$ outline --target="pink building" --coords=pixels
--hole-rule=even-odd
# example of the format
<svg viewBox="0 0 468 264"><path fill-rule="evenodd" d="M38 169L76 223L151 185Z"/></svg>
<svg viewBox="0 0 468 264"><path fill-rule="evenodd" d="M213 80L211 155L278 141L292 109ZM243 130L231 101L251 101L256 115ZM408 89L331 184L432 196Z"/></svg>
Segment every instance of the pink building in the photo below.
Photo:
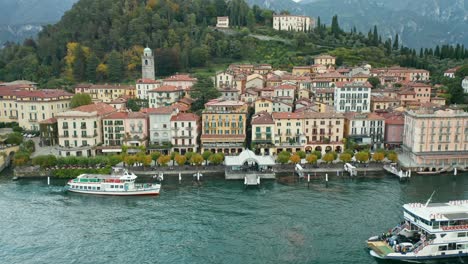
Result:
<svg viewBox="0 0 468 264"><path fill-rule="evenodd" d="M428 168L431 169L437 168L460 167L464 168L468 167L468 113L458 109L422 108L417 110L410 110L405 113L405 120L403 138L403 155L400 159L404 166L413 167L420 169Z"/></svg>
<svg viewBox="0 0 468 264"><path fill-rule="evenodd" d="M403 113L399 112L384 112L378 114L385 118L385 130L384 141L386 149L392 149L396 147L400 147L402 145L403 141L404 121L404 117Z"/></svg>
<svg viewBox="0 0 468 264"><path fill-rule="evenodd" d="M148 129L148 120L146 114L139 112L130 112L122 111L113 113L103 118L104 145L109 146L119 146L119 150L121 145L132 147L145 146L147 145Z"/></svg>

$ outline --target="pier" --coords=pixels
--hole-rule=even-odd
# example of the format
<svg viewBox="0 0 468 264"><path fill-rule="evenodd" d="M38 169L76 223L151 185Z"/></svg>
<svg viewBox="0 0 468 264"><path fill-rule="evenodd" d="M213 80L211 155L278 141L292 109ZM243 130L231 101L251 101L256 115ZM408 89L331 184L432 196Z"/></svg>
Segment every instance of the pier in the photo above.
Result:
<svg viewBox="0 0 468 264"><path fill-rule="evenodd" d="M246 149L237 156L225 156L225 179L232 180L242 180L242 178L245 182L248 174L250 179L255 177L249 175L254 175L260 179L275 179L275 172L273 169L275 162L271 156L260 156L256 155L253 151Z"/></svg>

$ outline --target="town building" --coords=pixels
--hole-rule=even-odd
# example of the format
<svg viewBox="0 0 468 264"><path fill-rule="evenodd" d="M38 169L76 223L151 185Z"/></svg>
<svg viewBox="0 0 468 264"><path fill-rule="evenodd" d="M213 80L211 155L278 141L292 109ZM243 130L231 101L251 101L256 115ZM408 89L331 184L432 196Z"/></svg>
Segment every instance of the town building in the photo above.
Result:
<svg viewBox="0 0 468 264"><path fill-rule="evenodd" d="M371 149L375 149L384 148L385 122L385 118L378 115L374 113L368 113L347 112L345 115L345 132L344 134L347 139L350 140L359 145L366 145L371 147Z"/></svg>
<svg viewBox="0 0 468 264"><path fill-rule="evenodd" d="M187 152L197 152L199 147L198 142L198 138L200 134L200 118L198 115L191 113L179 113L171 117L172 139L172 150L178 152L183 155Z"/></svg>
<svg viewBox="0 0 468 264"><path fill-rule="evenodd" d="M146 113L121 111L122 112L115 112L108 115L102 119L104 140L102 144L106 147L102 148L102 152L121 152L121 146L125 146L129 147L128 152L130 153L139 151L137 148L141 146L146 146L148 137L148 119ZM107 146L112 147L119 147L117 148L106 148Z"/></svg>
<svg viewBox="0 0 468 264"><path fill-rule="evenodd" d="M54 117L47 119L39 122L40 140L40 146L53 146L58 144L58 126L57 119Z"/></svg>
<svg viewBox="0 0 468 264"><path fill-rule="evenodd" d="M410 82L416 82L423 81L421 82L429 81L430 76L430 72L426 70L421 69L407 68L396 66L395 67L383 68L375 68L370 70L372 76L376 77L380 79L380 83L385 86L392 85L398 83L402 84Z"/></svg>
<svg viewBox="0 0 468 264"><path fill-rule="evenodd" d="M118 84L114 85L104 84L79 84L75 86L75 94L80 93L84 93L89 94L94 102L102 102L107 103L111 102L120 97L135 98L136 94L136 90L135 86L131 85L124 85Z"/></svg>
<svg viewBox="0 0 468 264"><path fill-rule="evenodd" d="M145 80L155 80L155 72L154 57L152 51L149 47L146 47L143 52L142 59L142 79Z"/></svg>
<svg viewBox="0 0 468 264"><path fill-rule="evenodd" d="M372 93L371 98L371 108L370 106L371 111L378 111L385 110L387 109L396 107L400 105L400 101L399 99L390 97L385 95L381 93Z"/></svg>
<svg viewBox="0 0 468 264"><path fill-rule="evenodd" d="M296 86L290 85L282 85L274 87L273 86L274 92L274 98L279 101L291 104L294 102L295 96Z"/></svg>
<svg viewBox="0 0 468 264"><path fill-rule="evenodd" d="M329 55L323 54L325 55L320 55L315 57L314 60L314 64L319 65L323 65L328 66L337 64L336 63L336 57Z"/></svg>
<svg viewBox="0 0 468 264"><path fill-rule="evenodd" d="M447 70L444 72L444 76L450 78L455 78L455 75L456 71L460 68L459 66L457 67L451 68Z"/></svg>
<svg viewBox="0 0 468 264"><path fill-rule="evenodd" d="M162 80L141 79L140 79L136 81L136 96L138 99L147 100L148 98L148 91L158 88L158 87L162 86Z"/></svg>
<svg viewBox="0 0 468 264"><path fill-rule="evenodd" d="M19 126L27 130L39 131L39 122L48 119L55 117L57 113L67 110L70 106L70 102L73 95L63 90L52 89L35 90L20 88L17 85L13 86L2 86L0 89L0 122L17 122Z"/></svg>
<svg viewBox="0 0 468 264"><path fill-rule="evenodd" d="M335 112L370 112L371 85L368 83L356 82L351 83L337 84L337 87L335 87L334 100Z"/></svg>
<svg viewBox="0 0 468 264"><path fill-rule="evenodd" d="M439 169L451 167L468 167L468 113L460 109L444 109L430 107L432 108L422 108L415 110L409 110L405 112L405 120L403 138L403 155L399 155L400 161L405 166L420 169Z"/></svg>
<svg viewBox="0 0 468 264"><path fill-rule="evenodd" d="M247 103L239 101L228 101L216 99L206 102L202 115L201 153L208 149L214 153L219 152L227 154L234 154L242 152L245 143L246 133Z"/></svg>
<svg viewBox="0 0 468 264"><path fill-rule="evenodd" d="M217 22L216 27L219 28L229 28L229 17L227 16L219 16L221 17L217 17Z"/></svg>
<svg viewBox="0 0 468 264"><path fill-rule="evenodd" d="M177 74L164 79L162 85L167 86L171 86L180 87L185 91L189 91L192 86L197 82L197 79L190 76L191 75L183 74Z"/></svg>
<svg viewBox="0 0 468 264"><path fill-rule="evenodd" d="M218 72L215 77L215 86L218 90L219 89L234 87L234 84L233 86L235 76L229 72L227 71L220 71L222 72Z"/></svg>
<svg viewBox="0 0 468 264"><path fill-rule="evenodd" d="M258 112L252 116L252 122L251 120L252 130L252 148L255 149L255 152L262 155L270 155L273 148L274 150L275 130L275 123L272 117L271 113L265 112Z"/></svg>
<svg viewBox="0 0 468 264"><path fill-rule="evenodd" d="M404 116L403 112L385 112L383 113L379 113L379 115L385 118L385 135L384 137L385 149L389 149L400 148L403 143L404 120Z"/></svg>
<svg viewBox="0 0 468 264"><path fill-rule="evenodd" d="M151 151L159 151L163 153L167 153L171 150L172 146L172 137L171 122L171 118L179 113L179 109L175 107L171 106L161 106L163 107L145 109L144 112L148 114L149 122L149 144L148 149Z"/></svg>
<svg viewBox="0 0 468 264"><path fill-rule="evenodd" d="M462 87L464 91L464 93L467 93L468 95L468 76L467 76L463 79L462 83Z"/></svg>
<svg viewBox="0 0 468 264"><path fill-rule="evenodd" d="M310 75L312 73L312 69L311 66L294 66L292 70L292 75L301 76Z"/></svg>
<svg viewBox="0 0 468 264"><path fill-rule="evenodd" d="M117 111L116 109L109 105L104 103L94 103L96 104L85 105L63 112L56 114L59 134L59 146L58 148L60 156L85 156L87 157L96 155L96 146L103 144L103 136L102 119L108 115Z"/></svg>
<svg viewBox="0 0 468 264"><path fill-rule="evenodd" d="M335 89L333 88L316 88L315 91L315 101L317 101L321 103L324 103L331 106L334 106L334 101Z"/></svg>
<svg viewBox="0 0 468 264"><path fill-rule="evenodd" d="M157 108L163 106L169 106L183 98L185 94L185 92L182 87L178 87L170 85L164 85L159 87L152 90L148 91L148 100L149 98L148 104L149 108Z"/></svg>
<svg viewBox="0 0 468 264"><path fill-rule="evenodd" d="M310 17L305 16L285 15L274 15L273 18L273 27L275 30L284 31L300 31L307 32L313 28L315 27L315 20Z"/></svg>

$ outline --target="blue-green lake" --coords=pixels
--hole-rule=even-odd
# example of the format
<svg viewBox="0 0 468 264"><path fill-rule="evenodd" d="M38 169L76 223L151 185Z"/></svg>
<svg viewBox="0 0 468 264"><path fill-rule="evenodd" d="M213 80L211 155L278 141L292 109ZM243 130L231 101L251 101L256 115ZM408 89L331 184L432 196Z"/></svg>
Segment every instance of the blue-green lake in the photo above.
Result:
<svg viewBox="0 0 468 264"><path fill-rule="evenodd" d="M413 176L409 183L401 183L395 178L384 174L359 178L333 177L326 187L322 178L312 180L308 189L306 183L282 180L276 181L264 181L260 188L244 189L242 181L225 181L222 176L205 178L201 186L192 183L190 178L184 178L180 185L176 178L165 179L160 197L106 197L67 193L63 192L65 181L52 179L49 187L45 179L12 181L10 177L0 176L0 263L46 263L50 264L61 263L294 263L377 263L366 251L365 239L395 226L402 218L402 204L409 202L425 202L435 189L434 202L462 199L468 199L468 174L437 176Z"/></svg>

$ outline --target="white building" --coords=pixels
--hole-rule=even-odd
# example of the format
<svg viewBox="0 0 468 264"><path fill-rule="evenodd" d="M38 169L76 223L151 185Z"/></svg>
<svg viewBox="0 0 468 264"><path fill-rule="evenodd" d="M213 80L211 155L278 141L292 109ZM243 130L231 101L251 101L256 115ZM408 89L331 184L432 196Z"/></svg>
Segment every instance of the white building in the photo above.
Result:
<svg viewBox="0 0 468 264"><path fill-rule="evenodd" d="M178 109L173 107L165 106L166 107L151 108L147 109L147 113L149 117L149 137L151 148L155 147L153 149L168 152L170 144L172 140L171 123L171 118L178 113Z"/></svg>
<svg viewBox="0 0 468 264"><path fill-rule="evenodd" d="M222 17L217 17L217 22L216 27L219 28L229 28L229 17L227 16L220 16Z"/></svg>
<svg viewBox="0 0 468 264"><path fill-rule="evenodd" d="M234 75L226 71L222 71L217 73L215 79L215 85L217 89L220 89L229 87L233 87L234 77Z"/></svg>
<svg viewBox="0 0 468 264"><path fill-rule="evenodd" d="M141 79L138 79L136 83L136 95L138 99L144 99L144 100L148 99L148 91L155 89L163 85L161 80Z"/></svg>
<svg viewBox="0 0 468 264"><path fill-rule="evenodd" d="M179 113L171 117L172 141L173 151L176 151L183 155L187 152L198 152L198 146L197 139L199 135L200 122L200 118L198 115L191 113Z"/></svg>
<svg viewBox="0 0 468 264"><path fill-rule="evenodd" d="M163 106L169 106L183 98L185 93L182 87L178 87L170 85L164 85L159 87L152 90L148 91L149 105L150 108L155 108Z"/></svg>
<svg viewBox="0 0 468 264"><path fill-rule="evenodd" d="M274 15L273 18L273 27L275 30L292 31L302 31L306 32L315 27L315 20L310 17L305 16L283 15Z"/></svg>
<svg viewBox="0 0 468 264"><path fill-rule="evenodd" d="M370 112L371 87L368 83L357 82L350 83L340 84L335 87L334 94L334 106L336 112Z"/></svg>
<svg viewBox="0 0 468 264"><path fill-rule="evenodd" d="M347 112L345 115L345 129L344 133L347 138L353 140L356 144L363 145L370 145L374 149L383 148L384 146L385 122L385 118L378 115L374 113L365 113Z"/></svg>
<svg viewBox="0 0 468 264"><path fill-rule="evenodd" d="M464 93L468 93L468 76L466 76L462 82L462 87L464 91Z"/></svg>

